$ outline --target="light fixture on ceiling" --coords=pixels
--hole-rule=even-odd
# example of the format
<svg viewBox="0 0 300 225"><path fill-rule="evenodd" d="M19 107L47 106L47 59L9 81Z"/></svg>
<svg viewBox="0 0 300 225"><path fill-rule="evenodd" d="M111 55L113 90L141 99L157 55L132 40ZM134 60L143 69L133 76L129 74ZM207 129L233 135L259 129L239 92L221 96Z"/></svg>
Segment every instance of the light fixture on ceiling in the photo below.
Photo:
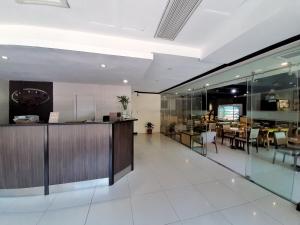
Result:
<svg viewBox="0 0 300 225"><path fill-rule="evenodd" d="M175 95L178 95L178 92L176 92Z"/></svg>
<svg viewBox="0 0 300 225"><path fill-rule="evenodd" d="M188 91L191 91L191 88L189 88Z"/></svg>
<svg viewBox="0 0 300 225"><path fill-rule="evenodd" d="M101 68L106 68L106 64L101 64L101 66L100 64Z"/></svg>
<svg viewBox="0 0 300 225"><path fill-rule="evenodd" d="M282 64L281 62L281 66L288 66L290 64L287 62L283 62Z"/></svg>
<svg viewBox="0 0 300 225"><path fill-rule="evenodd" d="M127 84L128 82L129 81L125 79L124 78L123 83Z"/></svg>
<svg viewBox="0 0 300 225"><path fill-rule="evenodd" d="M210 84L208 83L206 84L207 88Z"/></svg>
<svg viewBox="0 0 300 225"><path fill-rule="evenodd" d="M0 57L4 60L8 60L8 57L3 55L3 56Z"/></svg>
<svg viewBox="0 0 300 225"><path fill-rule="evenodd" d="M70 6L67 0L14 0L18 3L23 4L27 4L42 5L53 6L66 8L70 8Z"/></svg>
<svg viewBox="0 0 300 225"><path fill-rule="evenodd" d="M234 76L237 78L238 78L241 76L239 75Z"/></svg>
<svg viewBox="0 0 300 225"><path fill-rule="evenodd" d="M231 93L234 94L237 92L237 89L231 89Z"/></svg>

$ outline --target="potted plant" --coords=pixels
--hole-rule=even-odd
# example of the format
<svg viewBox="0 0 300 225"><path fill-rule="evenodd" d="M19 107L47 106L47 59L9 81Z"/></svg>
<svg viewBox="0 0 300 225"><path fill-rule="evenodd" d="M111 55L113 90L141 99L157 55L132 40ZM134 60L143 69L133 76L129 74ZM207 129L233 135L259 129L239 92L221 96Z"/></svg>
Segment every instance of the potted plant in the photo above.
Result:
<svg viewBox="0 0 300 225"><path fill-rule="evenodd" d="M117 96L118 102L120 102L122 105L123 110L122 117L124 118L128 118L127 108L129 103L129 97L125 96Z"/></svg>
<svg viewBox="0 0 300 225"><path fill-rule="evenodd" d="M145 126L147 130L147 134L152 134L152 131L154 127L154 124L150 122L147 122Z"/></svg>

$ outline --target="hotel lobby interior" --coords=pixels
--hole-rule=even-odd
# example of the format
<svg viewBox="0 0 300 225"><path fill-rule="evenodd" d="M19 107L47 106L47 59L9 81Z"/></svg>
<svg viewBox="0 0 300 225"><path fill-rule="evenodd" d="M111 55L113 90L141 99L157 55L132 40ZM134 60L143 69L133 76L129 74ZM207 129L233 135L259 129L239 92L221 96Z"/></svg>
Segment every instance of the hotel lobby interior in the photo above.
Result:
<svg viewBox="0 0 300 225"><path fill-rule="evenodd" d="M300 1L260 0L114 0L3 0L0 10L0 218L0 225L248 225L300 225L300 26Z"/></svg>

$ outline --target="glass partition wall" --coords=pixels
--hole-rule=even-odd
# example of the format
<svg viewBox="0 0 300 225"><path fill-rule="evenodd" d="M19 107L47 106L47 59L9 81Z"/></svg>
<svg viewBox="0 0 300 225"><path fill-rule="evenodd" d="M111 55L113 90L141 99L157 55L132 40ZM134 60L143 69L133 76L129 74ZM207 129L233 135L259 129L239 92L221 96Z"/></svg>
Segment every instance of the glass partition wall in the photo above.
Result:
<svg viewBox="0 0 300 225"><path fill-rule="evenodd" d="M259 58L207 76L195 81L162 93L161 114L161 130L164 134L206 157L218 162L262 186L295 203L300 203L300 177L299 173L300 157L299 94L300 56L300 46L298 42L291 45Z"/></svg>

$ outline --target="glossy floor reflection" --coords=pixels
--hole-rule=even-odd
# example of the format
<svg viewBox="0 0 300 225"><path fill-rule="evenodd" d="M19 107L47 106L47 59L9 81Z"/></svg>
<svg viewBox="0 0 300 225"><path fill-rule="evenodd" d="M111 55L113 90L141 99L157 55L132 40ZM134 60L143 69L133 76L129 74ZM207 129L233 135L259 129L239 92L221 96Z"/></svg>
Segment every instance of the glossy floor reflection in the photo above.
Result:
<svg viewBox="0 0 300 225"><path fill-rule="evenodd" d="M300 213L296 211L294 205L270 193L237 175L168 138L158 134L151 135L138 135L135 139L135 171L123 178L112 187L98 187L63 193L53 194L47 197L41 196L10 198L0 198L0 225L120 225L243 225L247 224L256 225L271 224L300 225Z"/></svg>
<svg viewBox="0 0 300 225"><path fill-rule="evenodd" d="M282 161L283 157L282 153L277 155L275 164L273 164L274 146L270 146L269 150L260 146L257 154L255 147L254 147L249 150L253 153L249 155L244 151L231 149L227 140L222 146L221 141L219 138L218 143L219 154L215 154L215 148L212 144L208 146L208 152L207 157L237 172L243 176L249 176L257 183L277 193L279 193L286 198L296 202L300 202L300 173L295 171L293 165L293 157L287 155L284 164ZM298 160L298 166L300 163L300 157Z"/></svg>

